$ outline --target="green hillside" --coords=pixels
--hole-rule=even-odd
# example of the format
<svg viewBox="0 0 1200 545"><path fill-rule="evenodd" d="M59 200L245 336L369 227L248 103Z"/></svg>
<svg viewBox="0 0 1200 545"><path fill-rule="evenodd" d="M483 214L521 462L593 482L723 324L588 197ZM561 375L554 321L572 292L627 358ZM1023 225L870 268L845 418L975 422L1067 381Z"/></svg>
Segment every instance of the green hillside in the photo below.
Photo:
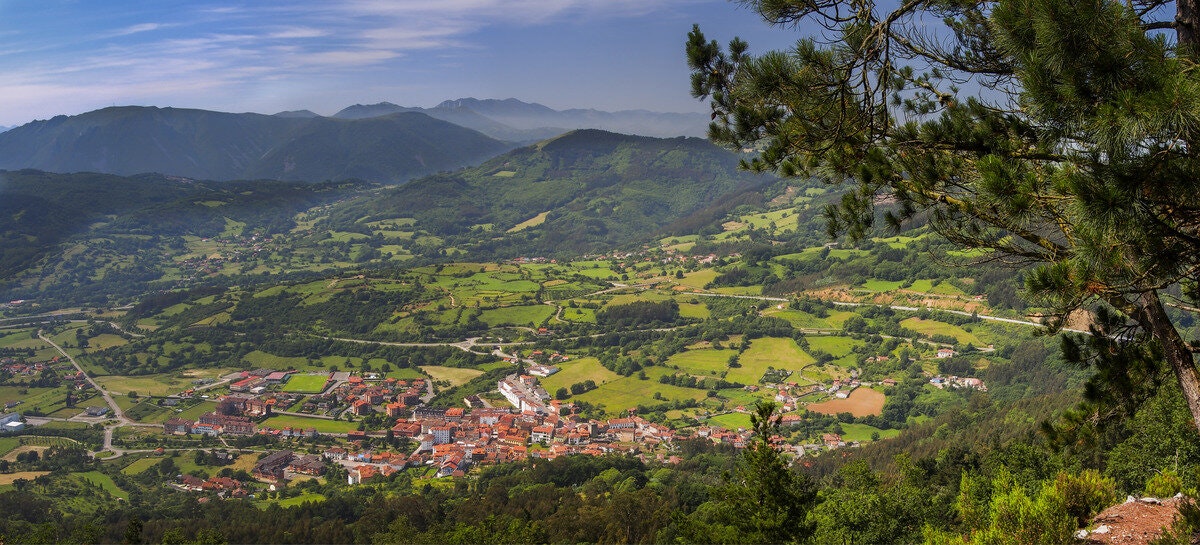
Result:
<svg viewBox="0 0 1200 545"><path fill-rule="evenodd" d="M649 241L671 224L711 205L720 198L762 186L769 179L737 171L737 156L696 138L660 139L622 135L594 130L580 130L496 157L476 167L422 179L334 211L328 224L342 230L358 230L368 223L399 218L415 218L417 227L447 240L450 245L490 255L546 254L595 251ZM509 229L520 236L500 237Z"/></svg>

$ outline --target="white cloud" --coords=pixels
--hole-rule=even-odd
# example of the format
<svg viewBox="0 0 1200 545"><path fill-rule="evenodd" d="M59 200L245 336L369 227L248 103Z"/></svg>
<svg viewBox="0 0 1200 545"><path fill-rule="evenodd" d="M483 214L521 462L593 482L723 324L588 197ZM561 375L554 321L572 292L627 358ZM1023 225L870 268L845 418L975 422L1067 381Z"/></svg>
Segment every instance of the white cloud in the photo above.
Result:
<svg viewBox="0 0 1200 545"><path fill-rule="evenodd" d="M118 36L124 36L157 30L164 27L162 24L156 23L144 23L127 27L116 31L109 35L114 37Z"/></svg>
<svg viewBox="0 0 1200 545"><path fill-rule="evenodd" d="M6 103L0 106L0 125L22 122L30 117L76 112L101 105L139 103L188 105L181 100L196 99L191 104L210 103L214 95L238 96L280 92L289 86L309 86L313 76L385 66L416 51L435 51L439 57L449 57L484 46L472 40L475 33L492 26L533 27L567 21L608 20L640 16L695 0L311 0L284 4L250 2L240 5L201 7L177 13L175 17L156 14L153 21L100 30L88 36L31 36L27 43L9 43L0 50L0 71L6 75L0 89Z"/></svg>

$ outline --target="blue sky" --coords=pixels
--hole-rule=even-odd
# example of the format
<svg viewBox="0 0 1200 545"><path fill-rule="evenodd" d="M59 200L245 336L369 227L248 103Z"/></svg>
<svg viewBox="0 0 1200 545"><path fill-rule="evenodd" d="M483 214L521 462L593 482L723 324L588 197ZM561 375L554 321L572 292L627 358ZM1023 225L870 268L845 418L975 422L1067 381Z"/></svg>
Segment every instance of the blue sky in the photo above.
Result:
<svg viewBox="0 0 1200 545"><path fill-rule="evenodd" d="M0 125L15 125L60 114L70 115L113 105L151 105L268 113L306 108L327 116L350 104L386 101L408 106L432 106L443 100L464 97L515 98L556 108L645 109L660 111L704 111L705 106L690 97L682 44L694 22L710 36L723 42L738 34L749 41L754 51L788 47L796 37L793 32L765 27L753 13L723 0L328 0L280 2L264 1L0 0Z"/></svg>

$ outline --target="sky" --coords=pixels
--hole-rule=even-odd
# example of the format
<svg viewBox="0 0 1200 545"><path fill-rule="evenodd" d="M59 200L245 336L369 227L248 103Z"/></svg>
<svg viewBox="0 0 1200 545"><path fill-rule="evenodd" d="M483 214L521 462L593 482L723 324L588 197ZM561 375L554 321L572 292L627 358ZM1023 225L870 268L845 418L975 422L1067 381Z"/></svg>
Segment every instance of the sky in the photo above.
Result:
<svg viewBox="0 0 1200 545"><path fill-rule="evenodd" d="M752 52L790 47L797 37L793 29L769 29L754 13L726 0L322 0L274 1L0 0L0 126L12 126L61 114L72 115L110 106L136 105L266 113L304 109L328 116L347 106L387 101L405 106L430 107L452 98L514 98L555 108L642 109L665 112L704 112L707 106L691 97L683 45L693 24L723 44L736 35L750 42Z"/></svg>

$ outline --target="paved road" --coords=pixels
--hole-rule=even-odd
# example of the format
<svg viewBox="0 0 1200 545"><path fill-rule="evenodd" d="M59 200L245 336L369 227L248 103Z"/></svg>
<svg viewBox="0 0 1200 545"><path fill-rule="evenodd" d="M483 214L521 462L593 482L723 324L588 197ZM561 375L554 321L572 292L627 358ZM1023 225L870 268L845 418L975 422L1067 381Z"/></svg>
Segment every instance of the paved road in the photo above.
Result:
<svg viewBox="0 0 1200 545"><path fill-rule="evenodd" d="M102 388L93 380L76 360L61 347L49 338L45 336L43 330L39 330L37 334L40 339L49 344L70 361L77 371L83 375L85 379L96 391L100 393L110 408L114 417L123 422L132 423L132 421L125 417L123 411L107 391Z"/></svg>

